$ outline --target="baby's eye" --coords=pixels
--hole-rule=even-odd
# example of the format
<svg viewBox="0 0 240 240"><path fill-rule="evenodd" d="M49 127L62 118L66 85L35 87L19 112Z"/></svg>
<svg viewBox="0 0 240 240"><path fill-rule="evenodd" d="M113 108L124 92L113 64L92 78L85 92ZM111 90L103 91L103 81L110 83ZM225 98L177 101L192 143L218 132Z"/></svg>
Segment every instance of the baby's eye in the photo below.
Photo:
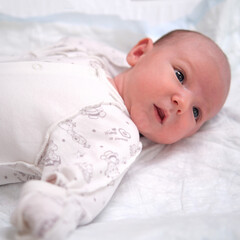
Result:
<svg viewBox="0 0 240 240"><path fill-rule="evenodd" d="M199 109L195 107L193 107L193 113L195 120L197 120L199 116Z"/></svg>
<svg viewBox="0 0 240 240"><path fill-rule="evenodd" d="M181 84L183 84L184 79L184 75L181 71L177 70L175 70L174 69L176 76Z"/></svg>

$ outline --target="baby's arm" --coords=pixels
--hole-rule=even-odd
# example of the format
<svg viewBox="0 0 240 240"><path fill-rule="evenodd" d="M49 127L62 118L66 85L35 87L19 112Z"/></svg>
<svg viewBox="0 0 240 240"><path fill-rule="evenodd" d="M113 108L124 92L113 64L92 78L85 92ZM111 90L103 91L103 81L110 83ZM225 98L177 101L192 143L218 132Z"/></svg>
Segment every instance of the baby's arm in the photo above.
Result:
<svg viewBox="0 0 240 240"><path fill-rule="evenodd" d="M106 205L110 199L130 165L134 162L141 149L141 145L138 132L135 126L125 113L119 107L109 104L102 104L96 106L88 107L81 110L78 114L59 123L53 130L50 135L48 143L38 163L43 169L42 181L31 181L25 184L22 191L19 203L13 215L13 223L16 227L18 231L18 237L24 239L32 236L36 239L65 239L68 234L78 226L86 224L92 221Z"/></svg>

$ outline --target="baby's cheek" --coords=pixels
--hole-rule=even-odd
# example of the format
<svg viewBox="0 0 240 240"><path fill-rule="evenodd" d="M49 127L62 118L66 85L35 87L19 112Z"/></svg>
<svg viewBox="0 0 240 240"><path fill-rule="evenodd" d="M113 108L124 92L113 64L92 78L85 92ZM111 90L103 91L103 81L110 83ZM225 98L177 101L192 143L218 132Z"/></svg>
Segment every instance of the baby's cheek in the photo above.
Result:
<svg viewBox="0 0 240 240"><path fill-rule="evenodd" d="M138 113L134 111L132 111L131 114L131 118L133 122L134 122L138 129L140 133L144 134L145 133L150 132L151 124L151 123L148 118L144 113L139 111Z"/></svg>
<svg viewBox="0 0 240 240"><path fill-rule="evenodd" d="M189 137L193 135L199 131L202 125L202 124L196 127L185 136L188 137Z"/></svg>

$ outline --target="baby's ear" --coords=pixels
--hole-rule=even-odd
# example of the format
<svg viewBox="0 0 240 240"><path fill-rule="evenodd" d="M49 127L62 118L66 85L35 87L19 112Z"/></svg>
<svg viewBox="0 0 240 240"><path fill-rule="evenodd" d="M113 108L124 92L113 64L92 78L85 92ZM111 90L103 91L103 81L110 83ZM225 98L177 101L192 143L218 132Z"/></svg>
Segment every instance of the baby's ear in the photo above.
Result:
<svg viewBox="0 0 240 240"><path fill-rule="evenodd" d="M152 39L148 38L145 38L138 42L138 44L133 47L130 51L127 56L127 61L130 66L134 66L138 61L141 57L153 48L153 43Z"/></svg>

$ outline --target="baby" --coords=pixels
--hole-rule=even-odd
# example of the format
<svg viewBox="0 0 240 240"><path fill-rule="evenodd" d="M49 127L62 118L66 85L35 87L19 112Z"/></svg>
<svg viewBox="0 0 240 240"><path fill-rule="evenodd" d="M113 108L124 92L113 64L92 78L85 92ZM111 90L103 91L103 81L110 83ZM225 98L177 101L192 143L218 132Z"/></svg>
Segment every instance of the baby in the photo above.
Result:
<svg viewBox="0 0 240 240"><path fill-rule="evenodd" d="M228 94L230 83L230 68L227 59L224 54L214 42L199 33L188 31L174 31L159 39L154 45L151 39L146 38L140 41L128 54L127 59L132 68L114 78L115 85L123 99L133 121L136 125L142 135L158 143L172 143L189 136L195 133L205 122L213 117L222 107Z"/></svg>
<svg viewBox="0 0 240 240"><path fill-rule="evenodd" d="M177 30L167 34L154 43L148 37L142 40L126 55L130 68L113 77L105 71L104 63L93 56L84 57L80 64L71 64L61 61L57 63L52 60L53 55L39 61L0 63L1 84L0 88L3 92L0 97L1 106L0 115L2 123L0 129L4 137L0 141L1 150L0 161L1 184L34 179L24 184L18 205L11 220L17 229L18 239L66 239L67 235L79 226L91 222L108 203L124 175L141 151L139 133L157 143L170 144L192 135L207 121L217 114L225 102L230 87L230 68L226 56L214 42L200 33L184 30ZM63 54L63 46L54 47L55 56ZM80 49L69 49L64 51L74 55Z"/></svg>

